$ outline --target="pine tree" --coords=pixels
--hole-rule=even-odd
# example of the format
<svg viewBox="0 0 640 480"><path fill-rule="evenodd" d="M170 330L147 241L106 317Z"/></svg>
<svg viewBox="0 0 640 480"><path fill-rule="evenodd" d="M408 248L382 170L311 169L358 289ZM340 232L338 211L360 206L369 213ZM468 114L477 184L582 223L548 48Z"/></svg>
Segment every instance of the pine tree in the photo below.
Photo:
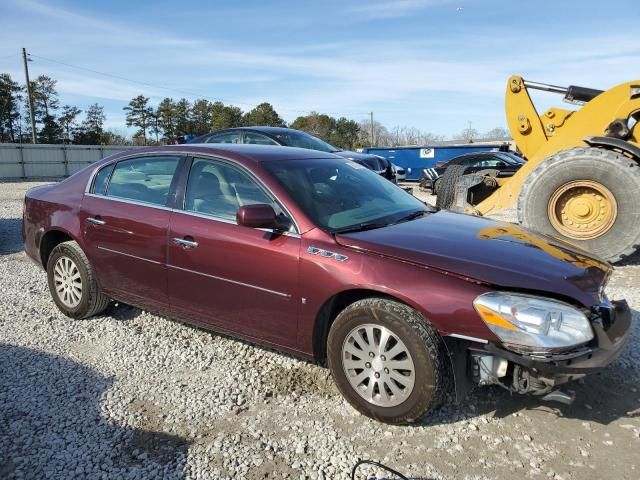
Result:
<svg viewBox="0 0 640 480"><path fill-rule="evenodd" d="M153 111L149 105L149 98L141 94L130 101L128 106L123 108L123 110L127 111L126 122L127 127L133 126L138 127L138 130L134 136L142 137L144 146L147 144L147 132L153 121Z"/></svg>

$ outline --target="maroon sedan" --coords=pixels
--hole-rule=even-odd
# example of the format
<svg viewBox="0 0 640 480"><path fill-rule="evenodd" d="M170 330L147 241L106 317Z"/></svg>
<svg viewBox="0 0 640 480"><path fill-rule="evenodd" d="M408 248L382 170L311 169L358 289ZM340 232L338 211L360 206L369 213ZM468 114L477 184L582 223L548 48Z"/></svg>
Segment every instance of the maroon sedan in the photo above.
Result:
<svg viewBox="0 0 640 480"><path fill-rule="evenodd" d="M352 405L366 415L391 423L413 422L443 401L451 388L460 400L475 384L498 384L512 391L569 400L557 387L564 382L601 369L618 357L627 340L631 315L625 301L609 302L603 292L611 267L577 250L509 224L443 211L437 212L359 164L317 151L268 146L195 144L124 152L98 162L60 183L29 190L25 200L23 231L26 253L46 270L52 298L63 313L77 319L99 314L113 299L322 362L327 361L339 389Z"/></svg>

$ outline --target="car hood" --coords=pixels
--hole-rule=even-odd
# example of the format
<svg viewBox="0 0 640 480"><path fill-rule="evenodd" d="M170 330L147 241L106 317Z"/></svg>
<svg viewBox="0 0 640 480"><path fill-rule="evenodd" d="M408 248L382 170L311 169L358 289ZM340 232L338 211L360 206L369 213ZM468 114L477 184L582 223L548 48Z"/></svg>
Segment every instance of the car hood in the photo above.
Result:
<svg viewBox="0 0 640 480"><path fill-rule="evenodd" d="M571 298L587 307L600 303L602 290L611 269L609 265L568 244L546 236L535 233L513 224L445 211L440 211L418 219L377 229L336 235L337 242L345 246L375 253L449 272L503 288L545 292Z"/></svg>

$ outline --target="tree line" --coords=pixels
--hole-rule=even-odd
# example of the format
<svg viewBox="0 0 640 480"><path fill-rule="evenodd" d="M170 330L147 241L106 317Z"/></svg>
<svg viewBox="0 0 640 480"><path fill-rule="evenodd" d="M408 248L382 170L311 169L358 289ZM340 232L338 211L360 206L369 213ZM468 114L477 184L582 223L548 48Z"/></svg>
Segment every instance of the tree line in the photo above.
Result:
<svg viewBox="0 0 640 480"><path fill-rule="evenodd" d="M36 128L36 136L39 143L52 143L122 145L140 145L171 144L182 141L186 135L199 135L225 128L256 125L294 128L308 132L340 148L349 150L372 145L387 147L405 145L433 144L445 140L444 136L421 131L415 128L395 126L390 130L375 120L372 127L370 120L358 122L342 117L338 118L316 112L297 117L289 126L280 116L271 104L265 102L246 112L237 106L201 99L196 100L165 98L156 106L152 105L150 99L141 94L132 99L123 109L126 114L126 126L135 128L135 133L130 137L105 129L106 118L103 106L95 103L86 107L84 111L77 106L61 105L56 87L57 81L46 75L41 75L30 82ZM9 74L3 72L0 76L0 142L31 142L31 135L26 88L12 79ZM505 129L497 128L483 134L469 127L451 138L466 141L487 138L504 138L509 135Z"/></svg>

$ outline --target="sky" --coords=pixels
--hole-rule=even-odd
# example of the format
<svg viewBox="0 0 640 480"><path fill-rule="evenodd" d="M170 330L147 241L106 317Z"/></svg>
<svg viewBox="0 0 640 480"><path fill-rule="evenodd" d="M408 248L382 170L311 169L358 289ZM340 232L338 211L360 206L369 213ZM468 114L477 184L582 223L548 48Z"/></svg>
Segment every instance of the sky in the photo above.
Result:
<svg viewBox="0 0 640 480"><path fill-rule="evenodd" d="M504 116L504 91L509 75L518 74L531 80L565 86L570 84L605 89L626 81L640 79L640 0L596 1L395 0L235 1L148 1L0 0L0 72L10 73L15 80L25 81L20 51L23 46L31 53L30 76L45 74L56 79L61 103L85 108L96 102L106 107L107 127L126 133L123 107L136 95L145 94L155 105L165 97L205 98L234 104L246 111L264 101L270 102L286 121L314 110L359 121L374 113L374 119L389 127L406 126L449 137L470 125L481 132L507 125ZM561 97L538 93L534 98L540 109L561 103ZM110 74L103 75L74 67Z"/></svg>

